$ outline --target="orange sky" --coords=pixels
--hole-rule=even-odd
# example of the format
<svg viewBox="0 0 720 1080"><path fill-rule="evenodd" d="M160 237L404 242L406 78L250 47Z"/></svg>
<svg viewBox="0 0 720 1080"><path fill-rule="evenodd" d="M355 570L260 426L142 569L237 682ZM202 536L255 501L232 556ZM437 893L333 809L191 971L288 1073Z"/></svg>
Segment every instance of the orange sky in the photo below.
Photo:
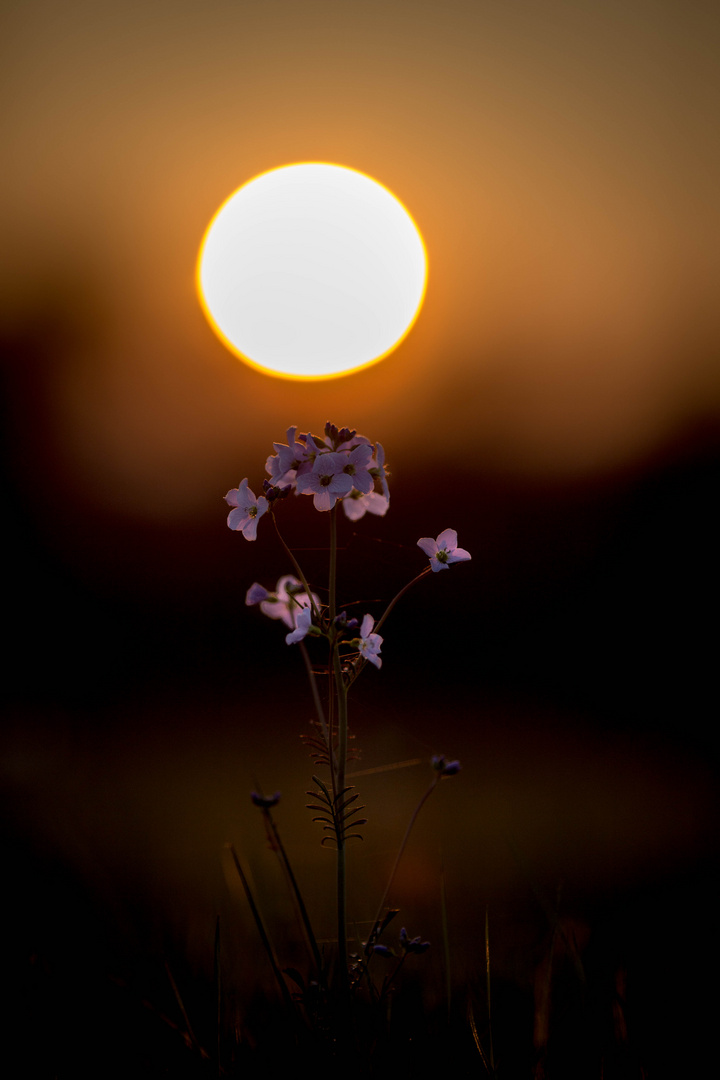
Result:
<svg viewBox="0 0 720 1080"><path fill-rule="evenodd" d="M218 470L234 484L256 464L259 478L267 447L290 423L317 428L328 418L382 439L395 462L461 454L488 472L585 477L634 461L686 425L717 414L718 380L712 360L717 324L712 116L718 21L712 6L671 3L409 3L265 2L50 3L31 0L4 12L2 203L6 238L0 257L3 335L16 345L18 366L29 347L42 354L44 413L24 418L50 429L61 481L122 513L153 518L198 514ZM350 379L307 385L271 380L233 359L207 327L193 291L196 252L209 218L231 191L262 170L299 160L333 160L375 176L403 199L424 233L431 265L426 303L412 334L388 360ZM172 476L184 481L167 494Z"/></svg>

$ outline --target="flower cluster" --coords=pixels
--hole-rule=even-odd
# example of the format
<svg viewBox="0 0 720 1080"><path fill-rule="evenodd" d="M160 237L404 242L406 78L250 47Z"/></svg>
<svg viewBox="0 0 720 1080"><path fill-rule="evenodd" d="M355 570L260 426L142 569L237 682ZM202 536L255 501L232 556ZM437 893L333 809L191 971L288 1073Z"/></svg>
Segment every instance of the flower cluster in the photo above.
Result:
<svg viewBox="0 0 720 1080"><path fill-rule="evenodd" d="M273 501L290 493L311 495L316 509L322 512L329 511L340 501L346 515L352 521L358 520L368 512L383 517L389 506L388 472L385 465L384 449L380 443L374 444L354 430L327 423L322 437L306 433L297 434L296 426L287 429L287 444L273 443L275 453L268 457L265 467L270 479L264 481L264 495L257 497L248 487L248 482L245 478L238 488L228 492L225 498L232 509L228 517L228 526L243 533L247 540L256 540L258 521Z"/></svg>
<svg viewBox="0 0 720 1080"><path fill-rule="evenodd" d="M232 508L228 517L228 526L250 540L256 540L259 519L272 508L274 502L293 493L312 495L315 508L322 512L332 510L340 501L349 520L356 521L367 512L384 516L389 506L388 476L383 446L347 428L339 428L328 422L322 437L307 433L298 434L295 425L287 429L287 443L273 443L275 452L266 459L266 470L270 478L264 481L264 494L258 497L249 489L247 477L224 497ZM291 575L281 576L273 593L255 582L246 593L246 605L258 605L267 617L282 620L288 629L285 640L289 644L299 643L309 636L323 636L334 646L341 645L345 662L349 659L356 673L366 661L380 669L382 665L380 654L383 638L375 631L373 616L366 613L361 624L345 612L336 615L311 592L299 566L294 562L302 581ZM458 547L456 530L446 529L435 539L424 537L416 542L429 558L432 572L447 569L453 563L471 560L470 553ZM380 620L381 625L404 590L390 604ZM446 767L443 758L442 775L452 775L454 762ZM410 585L427 574L426 568ZM334 531L336 518L330 517Z"/></svg>

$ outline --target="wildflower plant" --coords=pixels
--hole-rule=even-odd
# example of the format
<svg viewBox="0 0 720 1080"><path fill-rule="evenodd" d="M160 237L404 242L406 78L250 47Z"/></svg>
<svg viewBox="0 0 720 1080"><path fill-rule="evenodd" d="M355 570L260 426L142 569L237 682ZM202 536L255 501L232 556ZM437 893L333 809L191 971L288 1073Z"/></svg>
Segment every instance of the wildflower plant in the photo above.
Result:
<svg viewBox="0 0 720 1080"><path fill-rule="evenodd" d="M397 912L384 906L419 809L441 781L458 773L460 764L437 755L431 759L432 781L413 812L367 940L349 955L346 909L347 851L349 841L362 837L360 830L367 822L358 795L347 781L347 766L353 755L348 717L348 692L369 664L379 670L382 665L383 627L394 606L409 589L430 574L472 557L457 544L457 533L448 527L436 539L422 538L416 542L430 561L390 601L378 619L370 611L355 619L339 606L336 592L339 512L353 524L367 513L384 517L390 508L389 475L383 446L352 430L327 423L322 434L300 433L294 426L287 429L287 443L274 443L274 452L267 459L261 495L254 494L247 477L224 497L231 508L226 524L249 541L257 541L259 530L273 526L293 572L280 576L273 588L254 582L247 588L246 605L259 607L261 614L284 623L286 645L299 647L311 687L315 716L311 733L303 736L317 770L307 805L320 829L322 845L334 848L336 865L337 951L329 958L318 947L311 923L272 815L281 793L268 796L253 791L251 801L261 812L275 848L284 864L307 935L314 970L308 982L296 971L285 971L299 990L290 995L271 949L247 881L236 855L232 853L285 1000L301 1000L307 1007L307 993L313 988L316 1016L318 995L336 1003L335 1015L348 1017L353 997L364 987L372 1001L380 1002L406 957L422 955L430 946L419 937L410 938L403 927L397 949L379 942L380 937ZM290 498L310 496L315 509L326 516L329 529L327 599L324 603L309 583L297 559L283 538L278 521ZM369 968L373 956L397 959L393 975L384 974L378 987ZM311 662L308 641L324 652L323 667ZM324 675L328 693L321 694L318 676Z"/></svg>

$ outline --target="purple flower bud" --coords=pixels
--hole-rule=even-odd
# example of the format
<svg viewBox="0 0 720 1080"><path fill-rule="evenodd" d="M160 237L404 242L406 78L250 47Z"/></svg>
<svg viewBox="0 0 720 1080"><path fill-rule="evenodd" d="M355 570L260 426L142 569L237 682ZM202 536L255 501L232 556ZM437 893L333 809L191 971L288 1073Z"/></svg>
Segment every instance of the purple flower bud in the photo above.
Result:
<svg viewBox="0 0 720 1080"><path fill-rule="evenodd" d="M391 958L395 956L395 954L392 950L382 944L378 944L373 947L372 953L386 958Z"/></svg>
<svg viewBox="0 0 720 1080"><path fill-rule="evenodd" d="M456 760L448 762L444 755L434 755L431 760L431 767L442 776L450 776L455 774L460 771L461 767L460 762Z"/></svg>
<svg viewBox="0 0 720 1080"><path fill-rule="evenodd" d="M335 617L335 624L341 629L353 629L359 626L359 621L355 618L348 619L346 611L343 611Z"/></svg>
<svg viewBox="0 0 720 1080"><path fill-rule="evenodd" d="M281 792L277 791L271 797L265 797L253 791L250 797L254 805L262 809L268 809L277 805L281 797Z"/></svg>

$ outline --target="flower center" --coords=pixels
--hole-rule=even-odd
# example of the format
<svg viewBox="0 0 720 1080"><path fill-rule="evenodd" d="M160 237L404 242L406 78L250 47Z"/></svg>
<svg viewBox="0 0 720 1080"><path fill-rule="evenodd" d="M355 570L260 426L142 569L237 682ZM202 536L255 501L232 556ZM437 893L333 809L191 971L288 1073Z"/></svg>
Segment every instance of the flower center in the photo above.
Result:
<svg viewBox="0 0 720 1080"><path fill-rule="evenodd" d="M448 552L444 549L439 549L436 554L437 560L442 563L447 563L448 557Z"/></svg>

